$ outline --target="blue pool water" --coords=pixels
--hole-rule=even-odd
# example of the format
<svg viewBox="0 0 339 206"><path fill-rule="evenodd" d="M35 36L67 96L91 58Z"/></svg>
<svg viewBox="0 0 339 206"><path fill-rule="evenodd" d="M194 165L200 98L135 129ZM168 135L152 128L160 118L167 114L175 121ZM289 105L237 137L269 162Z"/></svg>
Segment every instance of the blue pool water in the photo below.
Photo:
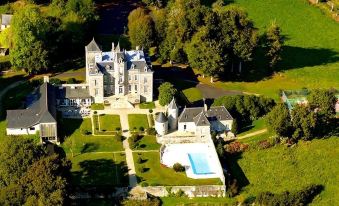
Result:
<svg viewBox="0 0 339 206"><path fill-rule="evenodd" d="M194 174L200 175L205 174L213 174L213 173L209 166L208 161L206 157L206 154L202 153L188 153L188 157Z"/></svg>

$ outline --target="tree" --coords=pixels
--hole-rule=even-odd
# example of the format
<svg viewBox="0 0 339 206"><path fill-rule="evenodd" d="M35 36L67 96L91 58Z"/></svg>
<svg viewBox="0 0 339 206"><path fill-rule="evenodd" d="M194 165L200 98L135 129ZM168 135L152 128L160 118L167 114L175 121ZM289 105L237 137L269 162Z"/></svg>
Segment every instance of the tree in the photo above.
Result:
<svg viewBox="0 0 339 206"><path fill-rule="evenodd" d="M131 42L134 47L137 46L142 46L146 48L149 48L153 45L154 41L153 42L154 36L154 24L152 18L148 15L146 13L143 9L139 8L135 10L134 10L129 14L128 21L128 26L129 32L128 32L130 39Z"/></svg>
<svg viewBox="0 0 339 206"><path fill-rule="evenodd" d="M283 43L284 42L282 37L281 34L281 30L279 26L274 22L273 22L266 32L266 45L267 51L266 55L269 59L269 65L271 68L275 66L281 59L281 55Z"/></svg>
<svg viewBox="0 0 339 206"><path fill-rule="evenodd" d="M159 93L159 104L163 106L164 106L170 103L170 102L173 98L177 91L171 83L167 82L166 82L162 84L161 84L159 88L158 87Z"/></svg>
<svg viewBox="0 0 339 206"><path fill-rule="evenodd" d="M238 132L238 124L236 119L233 119L232 128L231 127L231 131L235 136Z"/></svg>
<svg viewBox="0 0 339 206"><path fill-rule="evenodd" d="M321 89L316 89L311 91L311 93L308 97L308 102L310 106L311 109L317 111L317 115L321 116L321 118L326 121L325 122L332 118L334 118L336 113L335 108L335 106L337 99L332 91L328 90Z"/></svg>
<svg viewBox="0 0 339 206"><path fill-rule="evenodd" d="M191 66L196 68L200 70L205 74L211 76L211 84L213 81L213 77L219 74L223 71L223 64L224 64L222 56L223 56L222 49L218 43L214 40L209 38L210 32L212 32L207 29L210 27L202 27L198 32L194 34L191 41L186 45L185 50L189 62Z"/></svg>
<svg viewBox="0 0 339 206"><path fill-rule="evenodd" d="M40 158L45 154L42 148L38 146L31 140L25 138L12 136L4 139L0 148L0 188L7 186L13 183L17 183L21 177L27 170L29 166Z"/></svg>
<svg viewBox="0 0 339 206"><path fill-rule="evenodd" d="M266 118L266 122L269 128L270 129L276 133L277 135L287 137L290 135L291 125L291 120L289 112L285 105L281 104L279 104L275 106L267 116Z"/></svg>
<svg viewBox="0 0 339 206"><path fill-rule="evenodd" d="M24 69L30 73L37 72L48 67L49 61L48 57L48 53L42 41L46 38L45 34L46 36L48 26L46 21L40 12L39 8L32 6L28 6L22 9L21 9L13 16L11 28L13 32L13 47L11 51L11 61L12 65L18 68Z"/></svg>
<svg viewBox="0 0 339 206"><path fill-rule="evenodd" d="M317 120L315 112L311 110L309 106L302 105L298 105L293 108L293 109L291 113L292 125L295 128L292 138L298 140L298 139L309 140L314 136L315 127L316 127Z"/></svg>
<svg viewBox="0 0 339 206"><path fill-rule="evenodd" d="M55 154L51 156L43 158L33 164L26 173L21 180L20 183L24 189L26 198L26 201L30 201L34 205L47 205L45 206L63 205L66 195L67 177L68 177L71 164L69 162Z"/></svg>
<svg viewBox="0 0 339 206"><path fill-rule="evenodd" d="M150 15L151 16L154 23L155 36L156 36L157 41L157 45L159 45L165 39L166 35L166 30L168 25L167 18L167 10L165 9L156 9L158 10L153 10Z"/></svg>

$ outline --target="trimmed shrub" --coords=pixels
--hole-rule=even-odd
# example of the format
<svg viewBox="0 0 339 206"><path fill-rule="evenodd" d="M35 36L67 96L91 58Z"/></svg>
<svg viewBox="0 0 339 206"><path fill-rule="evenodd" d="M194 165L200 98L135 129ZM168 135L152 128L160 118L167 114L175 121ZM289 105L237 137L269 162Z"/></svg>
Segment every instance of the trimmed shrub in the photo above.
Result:
<svg viewBox="0 0 339 206"><path fill-rule="evenodd" d="M249 145L248 144L244 144L240 142L237 142L237 141L226 145L225 149L227 153L233 154L240 153L248 149L249 147Z"/></svg>
<svg viewBox="0 0 339 206"><path fill-rule="evenodd" d="M143 161L141 157L138 157L137 162L138 164L142 164Z"/></svg>
<svg viewBox="0 0 339 206"><path fill-rule="evenodd" d="M183 166L179 163L175 163L173 166L174 171L177 172L184 172L185 171L185 167Z"/></svg>
<svg viewBox="0 0 339 206"><path fill-rule="evenodd" d="M156 135L156 131L155 128L149 128L147 129L146 130L147 134L150 135Z"/></svg>
<svg viewBox="0 0 339 206"><path fill-rule="evenodd" d="M143 132L145 130L144 127L140 126L142 127L139 127L139 131Z"/></svg>

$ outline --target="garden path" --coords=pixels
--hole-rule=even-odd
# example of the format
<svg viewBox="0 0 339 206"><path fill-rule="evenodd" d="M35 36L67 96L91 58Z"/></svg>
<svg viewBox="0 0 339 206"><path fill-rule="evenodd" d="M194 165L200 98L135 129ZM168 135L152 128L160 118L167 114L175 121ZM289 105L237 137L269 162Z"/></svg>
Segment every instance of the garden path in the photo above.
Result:
<svg viewBox="0 0 339 206"><path fill-rule="evenodd" d="M243 136L237 137L237 139L242 139L258 135L264 133L266 133L268 131L265 127L265 129L263 129L250 133Z"/></svg>

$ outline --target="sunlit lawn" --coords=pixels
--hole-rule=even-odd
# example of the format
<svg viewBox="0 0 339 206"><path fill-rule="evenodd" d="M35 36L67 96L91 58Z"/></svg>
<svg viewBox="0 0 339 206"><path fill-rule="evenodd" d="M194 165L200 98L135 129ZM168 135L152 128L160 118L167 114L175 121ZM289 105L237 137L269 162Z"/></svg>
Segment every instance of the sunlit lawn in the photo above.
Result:
<svg viewBox="0 0 339 206"><path fill-rule="evenodd" d="M243 136L247 134L255 132L259 130L265 129L266 127L265 119L264 118L260 118L258 119L253 121L251 125L245 126L247 127L241 128L241 129L240 133L238 133L237 137Z"/></svg>
<svg viewBox="0 0 339 206"><path fill-rule="evenodd" d="M146 135L142 137L141 140L139 140L137 148L134 149L138 150L159 150L161 145L156 142L156 137L154 136L148 135Z"/></svg>
<svg viewBox="0 0 339 206"><path fill-rule="evenodd" d="M155 107L155 103L153 102L143 102L145 103L141 103L139 106L140 109L154 109Z"/></svg>
<svg viewBox="0 0 339 206"><path fill-rule="evenodd" d="M105 131L115 131L118 129L116 128L121 128L120 120L120 116L119 115L115 115L103 114L104 115L99 115L100 126L100 130Z"/></svg>
<svg viewBox="0 0 339 206"><path fill-rule="evenodd" d="M145 129L149 128L148 119L146 114L128 114L129 129L132 130L134 130L135 127L137 131L141 127L143 127Z"/></svg>
<svg viewBox="0 0 339 206"><path fill-rule="evenodd" d="M241 194L245 197L254 196L261 192L268 191L275 193L280 193L286 190L292 191L301 189L310 184L320 184L324 186L324 191L315 199L311 205L339 205L339 199L338 195L339 189L337 183L339 180L339 158L339 137L333 137L328 139L313 140L310 142L300 142L297 146L290 148L283 145L279 145L269 149L263 150L258 150L254 149L249 151L244 152L238 160L234 160L234 164L230 166L235 175L236 174L239 181L242 184L248 180L249 184L244 188ZM235 161L240 166L242 173L236 166Z"/></svg>
<svg viewBox="0 0 339 206"><path fill-rule="evenodd" d="M203 97L201 91L198 89L194 87L190 88L189 88L182 91L190 103L193 103L197 101L202 100Z"/></svg>

